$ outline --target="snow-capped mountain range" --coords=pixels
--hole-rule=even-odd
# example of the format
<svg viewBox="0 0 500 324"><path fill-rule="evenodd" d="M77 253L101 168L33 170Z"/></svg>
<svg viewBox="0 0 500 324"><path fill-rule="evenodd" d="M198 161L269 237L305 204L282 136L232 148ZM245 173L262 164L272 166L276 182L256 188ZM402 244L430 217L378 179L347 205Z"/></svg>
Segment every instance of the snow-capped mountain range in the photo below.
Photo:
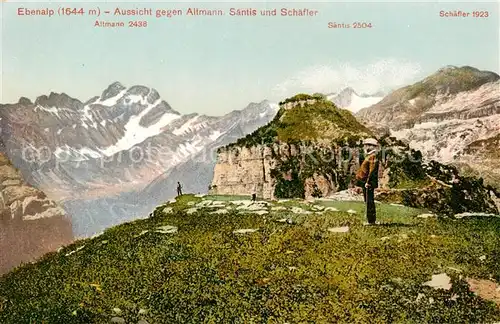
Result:
<svg viewBox="0 0 500 324"><path fill-rule="evenodd" d="M33 104L29 99L21 98L18 103L2 105L0 111L1 138L5 141L5 151L32 183L58 200L97 197L144 187L163 173L201 151L233 128L245 123L244 128L256 128L268 122L275 115L278 106L267 101L249 106L246 110L251 111L247 119L240 118L241 112L236 111L221 117L216 117L194 114L183 115L173 109L163 100L155 89L139 86L127 88L119 83L112 83L102 94L84 103L65 94L52 93L48 96L39 96Z"/></svg>

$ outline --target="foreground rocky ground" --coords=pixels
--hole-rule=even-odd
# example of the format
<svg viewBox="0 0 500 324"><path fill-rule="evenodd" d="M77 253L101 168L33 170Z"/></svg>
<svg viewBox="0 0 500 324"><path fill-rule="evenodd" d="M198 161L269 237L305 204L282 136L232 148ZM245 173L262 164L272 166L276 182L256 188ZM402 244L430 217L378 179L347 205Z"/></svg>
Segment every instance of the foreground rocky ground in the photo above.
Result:
<svg viewBox="0 0 500 324"><path fill-rule="evenodd" d="M322 199L312 201L292 200L251 202L244 197L185 195L156 209L148 218L111 228L99 236L77 242L45 257L37 263L23 266L0 278L0 323L108 323L259 322L422 323L493 323L500 320L500 288L500 218L495 215L481 214L463 214L453 218L439 218L429 212L393 204L377 204L380 225L364 226L363 203Z"/></svg>

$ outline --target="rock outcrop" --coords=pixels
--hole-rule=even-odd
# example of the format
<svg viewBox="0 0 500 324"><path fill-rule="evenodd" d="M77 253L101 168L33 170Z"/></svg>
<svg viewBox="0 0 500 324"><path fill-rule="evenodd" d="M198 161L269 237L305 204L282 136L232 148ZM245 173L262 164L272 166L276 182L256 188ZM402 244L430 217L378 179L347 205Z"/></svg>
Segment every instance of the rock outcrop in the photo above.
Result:
<svg viewBox="0 0 500 324"><path fill-rule="evenodd" d="M303 197L308 198L316 196L325 197L351 186L352 182L346 179L351 179L359 166L359 154L356 148L349 150L350 159L343 159L341 147L322 147L315 145L300 145L281 143L279 144L253 146L249 148L241 147L226 148L219 151L217 163L215 167L211 190L212 194L233 195L250 195L255 192L257 196L266 199L275 199L277 186L288 186L293 189L294 179L299 190L303 190ZM318 153L322 150L328 151L328 159ZM282 196L292 196L284 194Z"/></svg>
<svg viewBox="0 0 500 324"><path fill-rule="evenodd" d="M15 168L4 154L0 152L0 274L23 262L29 262L46 253L54 250L62 245L70 243L73 238L71 224L63 209L50 199L42 192L32 187L23 180L19 171Z"/></svg>
<svg viewBox="0 0 500 324"><path fill-rule="evenodd" d="M269 124L240 140L219 150L210 192L214 194L235 195L250 195L255 192L257 196L267 199L299 197L307 198L327 196L352 185L353 176L359 166L359 144L361 138L371 135L369 131L357 122L350 112L339 108L325 99L304 95L298 95L281 103L281 108L274 120Z"/></svg>

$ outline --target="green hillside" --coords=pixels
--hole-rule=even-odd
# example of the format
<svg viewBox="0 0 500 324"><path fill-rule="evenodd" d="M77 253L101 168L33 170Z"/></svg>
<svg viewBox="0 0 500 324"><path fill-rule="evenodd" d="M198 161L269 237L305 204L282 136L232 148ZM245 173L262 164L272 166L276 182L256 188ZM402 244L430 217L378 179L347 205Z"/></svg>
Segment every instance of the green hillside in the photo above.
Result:
<svg viewBox="0 0 500 324"><path fill-rule="evenodd" d="M260 144L271 144L277 142L285 142L289 143L298 142L305 142L324 141L337 143L340 142L354 142L363 137L371 136L372 132L364 126L360 124L352 114L347 110L336 107L333 103L323 98L318 95L312 96L304 94L300 94L282 102L282 104L286 103L295 102L302 100L313 99L317 100L315 103L302 106L297 106L286 111L282 106L273 121L234 143L226 147L240 146L244 146L248 147Z"/></svg>
<svg viewBox="0 0 500 324"><path fill-rule="evenodd" d="M158 207L151 217L114 227L97 237L79 241L45 257L37 263L25 265L0 278L0 323L202 323L296 323L300 322L333 323L489 323L500 320L500 310L490 299L494 296L481 288L472 293L469 288L473 278L483 287L500 280L499 258L500 254L500 218L494 217L451 219L418 216L426 211L393 205L377 204L381 226L363 227L363 206L361 202L304 201L258 202L253 204L244 197L197 197L185 194L175 202ZM425 285L434 275L450 277L451 287L434 288Z"/></svg>

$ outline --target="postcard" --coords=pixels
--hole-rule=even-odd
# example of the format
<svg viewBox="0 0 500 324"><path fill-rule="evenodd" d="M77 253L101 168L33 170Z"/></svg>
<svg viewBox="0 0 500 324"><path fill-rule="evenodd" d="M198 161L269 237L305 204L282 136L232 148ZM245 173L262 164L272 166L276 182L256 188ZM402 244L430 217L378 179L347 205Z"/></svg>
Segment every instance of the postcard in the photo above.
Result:
<svg viewBox="0 0 500 324"><path fill-rule="evenodd" d="M387 323L500 323L500 2L459 1L254 1L29 1L3 0L1 4L0 178L0 323Z"/></svg>

